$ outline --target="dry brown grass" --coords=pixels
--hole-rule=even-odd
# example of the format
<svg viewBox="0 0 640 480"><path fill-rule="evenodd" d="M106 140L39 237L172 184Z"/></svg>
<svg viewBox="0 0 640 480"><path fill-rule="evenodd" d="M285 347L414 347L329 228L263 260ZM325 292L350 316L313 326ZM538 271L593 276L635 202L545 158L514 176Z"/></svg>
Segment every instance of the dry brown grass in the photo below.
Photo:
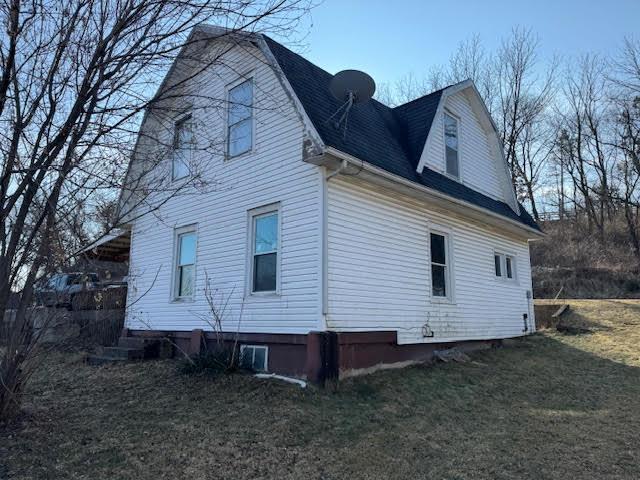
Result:
<svg viewBox="0 0 640 480"><path fill-rule="evenodd" d="M218 377L186 377L177 373L174 362L163 361L102 368L85 367L78 356L57 353L34 380L26 414L18 424L0 430L0 478L18 479L63 478L81 479L232 478L332 479L353 478L507 479L520 478L543 479L587 478L640 479L640 302L628 301L571 301L577 321L590 322L595 333L575 336L546 332L514 343L508 348L477 353L471 364L449 364L384 372L345 382L337 393L299 388L244 376Z"/></svg>
<svg viewBox="0 0 640 480"><path fill-rule="evenodd" d="M568 317L568 321L573 324L581 325L591 330L594 333L587 335L580 335L570 340L571 345L602 357L629 365L640 367L640 300L536 300L536 303L568 303L571 307Z"/></svg>

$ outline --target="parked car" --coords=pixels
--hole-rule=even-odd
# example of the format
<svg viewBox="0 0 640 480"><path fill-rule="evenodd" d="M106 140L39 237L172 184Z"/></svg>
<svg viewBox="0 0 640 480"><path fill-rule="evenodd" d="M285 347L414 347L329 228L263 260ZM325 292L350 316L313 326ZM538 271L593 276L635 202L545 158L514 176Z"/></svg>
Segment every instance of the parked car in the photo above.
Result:
<svg viewBox="0 0 640 480"><path fill-rule="evenodd" d="M59 307L57 306L63 306L71 309L74 296L82 291L95 290L99 285L99 279L97 273L86 273L77 272L73 273L69 273L55 274L46 280L35 286L35 294L36 300L39 305Z"/></svg>
<svg viewBox="0 0 640 480"><path fill-rule="evenodd" d="M102 286L106 289L123 288L128 286L128 276L125 276L118 280L107 280L102 282Z"/></svg>

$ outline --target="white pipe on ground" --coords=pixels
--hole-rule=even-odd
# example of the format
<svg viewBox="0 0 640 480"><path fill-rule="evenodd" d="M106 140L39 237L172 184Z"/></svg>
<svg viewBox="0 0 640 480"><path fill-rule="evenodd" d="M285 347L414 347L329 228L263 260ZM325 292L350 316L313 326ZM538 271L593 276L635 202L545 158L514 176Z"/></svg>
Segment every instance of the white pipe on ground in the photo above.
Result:
<svg viewBox="0 0 640 480"><path fill-rule="evenodd" d="M302 388L306 388L307 384L305 381L299 379L293 378L271 373L271 374L258 373L253 376L258 378L265 379L275 379L299 385Z"/></svg>

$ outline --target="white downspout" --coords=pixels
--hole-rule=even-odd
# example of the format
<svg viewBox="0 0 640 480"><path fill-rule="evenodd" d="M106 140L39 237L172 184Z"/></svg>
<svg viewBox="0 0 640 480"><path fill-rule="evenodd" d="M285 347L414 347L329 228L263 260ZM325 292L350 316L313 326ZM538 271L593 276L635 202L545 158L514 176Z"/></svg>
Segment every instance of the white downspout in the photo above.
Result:
<svg viewBox="0 0 640 480"><path fill-rule="evenodd" d="M327 167L323 168L322 196L321 203L322 207L322 222L321 226L322 248L321 272L322 278L322 308L323 330L327 330L328 316L328 183L330 179L342 173L348 166L348 161L344 158L339 167L330 173L325 173Z"/></svg>

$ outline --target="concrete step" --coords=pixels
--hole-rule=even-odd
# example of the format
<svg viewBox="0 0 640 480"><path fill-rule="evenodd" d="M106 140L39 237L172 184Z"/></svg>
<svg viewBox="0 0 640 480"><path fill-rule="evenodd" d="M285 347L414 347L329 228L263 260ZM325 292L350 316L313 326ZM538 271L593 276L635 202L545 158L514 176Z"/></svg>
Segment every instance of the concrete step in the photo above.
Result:
<svg viewBox="0 0 640 480"><path fill-rule="evenodd" d="M91 355L86 358L86 363L93 366L98 366L107 364L111 364L122 363L128 360L124 358L119 358L107 357L99 355Z"/></svg>
<svg viewBox="0 0 640 480"><path fill-rule="evenodd" d="M125 348L140 349L144 351L144 358L147 359L162 357L163 358L168 358L172 356L172 348L171 344L166 342L164 338L152 337L120 337L118 343L118 347Z"/></svg>
<svg viewBox="0 0 640 480"><path fill-rule="evenodd" d="M139 348L146 347L159 344L164 340L163 338L151 337L120 337L118 341L118 346L129 348Z"/></svg>
<svg viewBox="0 0 640 480"><path fill-rule="evenodd" d="M144 348L136 348L114 347L106 347L102 349L102 357L115 358L129 360L139 360L145 358L145 352Z"/></svg>

